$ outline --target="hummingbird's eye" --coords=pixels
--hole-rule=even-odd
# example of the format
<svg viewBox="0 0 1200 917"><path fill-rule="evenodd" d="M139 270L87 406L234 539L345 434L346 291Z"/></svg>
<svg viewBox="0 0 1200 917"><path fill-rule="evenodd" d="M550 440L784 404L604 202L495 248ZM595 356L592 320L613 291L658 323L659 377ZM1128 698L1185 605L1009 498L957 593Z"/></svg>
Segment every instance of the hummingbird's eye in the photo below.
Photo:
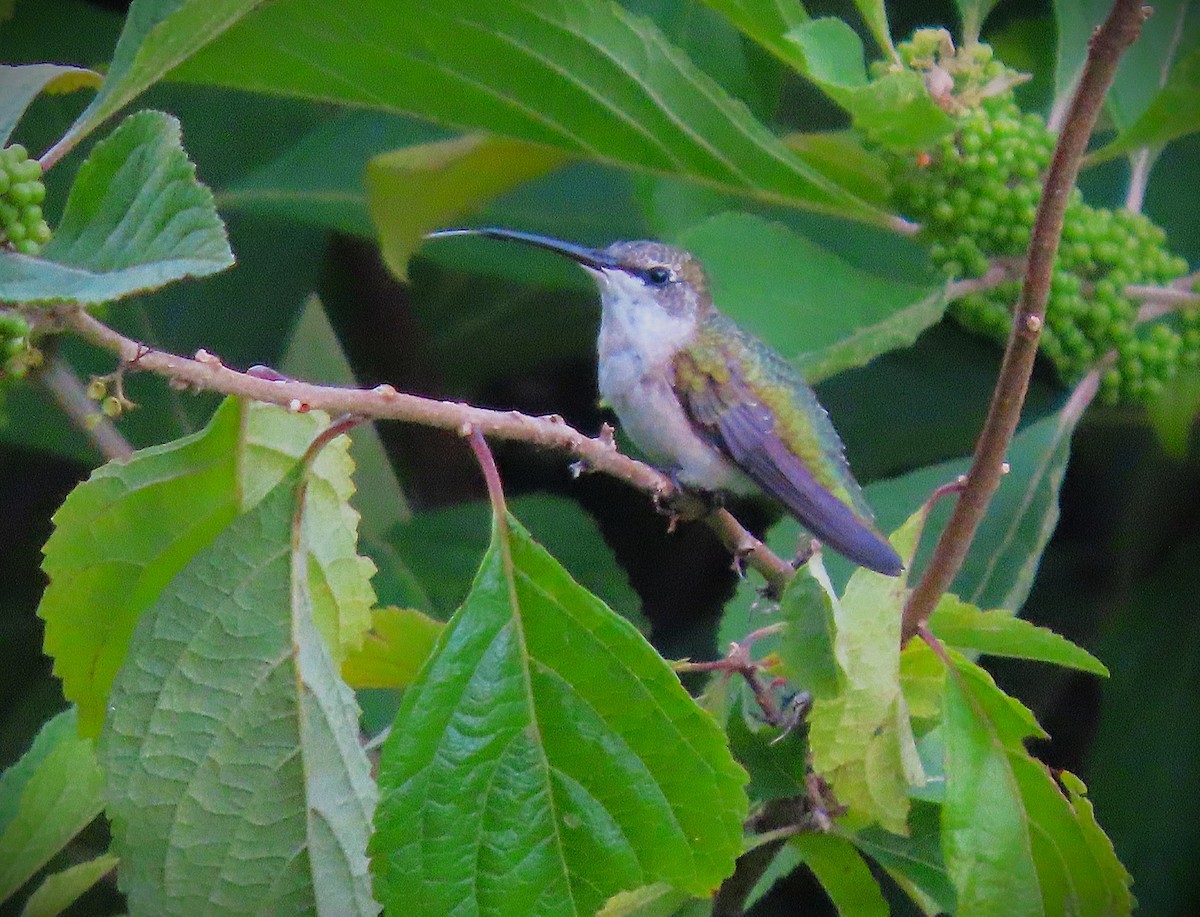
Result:
<svg viewBox="0 0 1200 917"><path fill-rule="evenodd" d="M672 281L672 275L669 269L661 266L657 266L647 269L644 275L647 282L655 286L663 286Z"/></svg>

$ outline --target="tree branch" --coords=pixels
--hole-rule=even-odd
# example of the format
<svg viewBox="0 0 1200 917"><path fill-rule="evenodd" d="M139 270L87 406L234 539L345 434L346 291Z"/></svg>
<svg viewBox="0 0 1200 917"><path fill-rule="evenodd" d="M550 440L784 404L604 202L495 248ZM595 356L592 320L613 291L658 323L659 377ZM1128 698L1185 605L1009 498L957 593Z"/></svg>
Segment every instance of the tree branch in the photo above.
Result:
<svg viewBox="0 0 1200 917"><path fill-rule="evenodd" d="M962 494L934 550L928 569L910 596L903 613L902 642L911 638L929 617L942 594L948 590L961 567L977 529L1000 482L1005 453L1017 427L1034 364L1068 197L1076 182L1082 158L1123 51L1137 38L1148 12L1138 0L1115 0L1109 15L1090 40L1087 59L1056 146L1033 227L1024 282L994 393Z"/></svg>
<svg viewBox="0 0 1200 917"><path fill-rule="evenodd" d="M601 472L623 480L661 502L670 501L684 518L704 518L731 553L760 572L773 592L778 594L795 570L746 530L726 509L707 513L703 502L679 490L666 475L646 464L619 453L610 436L588 437L565 423L558 415L534 417L515 412L492 411L457 402L434 400L400 392L385 383L370 390L312 384L289 379L272 372L240 372L224 365L217 357L202 350L191 359L149 347L124 336L77 307L63 307L54 312L59 322L93 344L116 353L127 368L150 371L168 378L174 384L201 390L210 390L283 406L299 413L318 409L335 416L345 414L415 423L467 435L474 429L488 438L526 442L534 446L566 452L578 458L586 470Z"/></svg>
<svg viewBox="0 0 1200 917"><path fill-rule="evenodd" d="M97 404L88 395L84 386L69 364L58 354L49 357L37 374L38 380L76 427L86 435L96 449L108 460L126 460L132 455L133 449L109 418L101 412Z"/></svg>

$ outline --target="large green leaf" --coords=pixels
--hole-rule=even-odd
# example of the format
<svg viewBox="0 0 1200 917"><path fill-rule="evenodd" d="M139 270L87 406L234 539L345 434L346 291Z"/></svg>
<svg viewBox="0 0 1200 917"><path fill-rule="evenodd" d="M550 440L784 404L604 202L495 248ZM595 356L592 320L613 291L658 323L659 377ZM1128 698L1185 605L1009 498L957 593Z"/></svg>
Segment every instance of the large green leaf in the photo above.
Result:
<svg viewBox="0 0 1200 917"><path fill-rule="evenodd" d="M365 849L376 792L358 738L356 705L315 625L309 593L306 542L324 537L316 532L293 533L299 475L293 472L200 552L167 584L140 620L129 646L132 661L116 678L98 752L108 777L107 810L113 822L114 850L121 858L119 878L134 913L177 914L265 913L375 914L378 909L371 896Z"/></svg>
<svg viewBox="0 0 1200 917"><path fill-rule="evenodd" d="M483 135L470 135L403 148L377 156L368 164L366 179L371 215L379 235L383 259L394 274L407 280L408 261L426 234L480 208L487 202L520 185L558 169L566 160L565 155L555 149L510 139Z"/></svg>
<svg viewBox="0 0 1200 917"><path fill-rule="evenodd" d="M81 114L62 142L69 146L89 132L164 75L167 71L228 28L263 0L135 0L131 5L102 87L86 110Z"/></svg>
<svg viewBox="0 0 1200 917"><path fill-rule="evenodd" d="M417 683L408 689L380 765L380 798L372 849L377 896L396 913L592 914L615 892L662 881L695 895L708 895L731 870L741 849L745 775L730 756L718 726L686 693L671 670L635 629L574 582L511 516L495 521L493 539L470 595L447 627Z"/></svg>
<svg viewBox="0 0 1200 917"><path fill-rule="evenodd" d="M92 741L78 737L75 711L72 707L50 720L42 729L27 753L0 776L0 902L4 902L101 812L103 776L97 765Z"/></svg>
<svg viewBox="0 0 1200 917"><path fill-rule="evenodd" d="M332 17L318 0L286 0L263 6L175 72L178 78L394 110L465 128L492 132L635 168L684 176L762 199L878 222L884 216L805 164L709 77L701 72L650 23L602 0L556 0L531 7L516 0L362 0Z"/></svg>
<svg viewBox="0 0 1200 917"><path fill-rule="evenodd" d="M431 653L438 636L444 628L444 624L414 609L387 607L373 610L371 628L364 636L362 647L348 654L342 665L341 672L347 683L355 689L374 688L403 689L413 682L419 670Z"/></svg>
<svg viewBox="0 0 1200 917"><path fill-rule="evenodd" d="M930 617L928 626L940 640L953 647L978 651L985 654L1042 661L1078 669L1107 677L1108 669L1090 653L1050 630L1014 616L1014 611L1006 609L984 611L951 595L944 595Z"/></svg>
<svg viewBox="0 0 1200 917"><path fill-rule="evenodd" d="M63 912L88 890L116 867L118 858L108 853L47 876L26 902L21 917L56 917Z"/></svg>
<svg viewBox="0 0 1200 917"><path fill-rule="evenodd" d="M905 346L941 317L947 304L941 285L916 286L879 273L868 272L784 226L749 214L722 213L684 231L678 241L700 258L709 273L715 303L720 310L763 339L804 372L810 381L817 381L848 368L864 364L885 351Z"/></svg>
<svg viewBox="0 0 1200 917"><path fill-rule="evenodd" d="M944 734L946 762L946 793L942 819L942 841L948 871L955 883L960 914L1128 914L1132 909L1127 876L1108 843L1097 843L1091 810L1065 795L1045 765L1030 756L1023 743L1026 738L1045 736L1030 712L1002 693L984 670L960 658L946 683Z"/></svg>
<svg viewBox="0 0 1200 917"><path fill-rule="evenodd" d="M705 4L721 13L740 30L786 63L798 69L803 65L796 57L795 47L784 37L791 31L808 21L809 17L802 3L789 0L702 0Z"/></svg>
<svg viewBox="0 0 1200 917"><path fill-rule="evenodd" d="M147 110L130 116L108 137L93 149L73 184L63 217L53 237L37 258L0 251L0 301L99 303L158 287L183 277L208 275L234 264L225 231L214 207L211 192L196 180L194 168L182 147L179 122L168 115Z"/></svg>
<svg viewBox="0 0 1200 917"><path fill-rule="evenodd" d="M29 104L42 92L55 93L69 91L87 86L98 86L101 80L100 75L91 70L48 63L19 66L0 64L0 147L5 146Z"/></svg>
<svg viewBox="0 0 1200 917"><path fill-rule="evenodd" d="M167 444L139 451L127 462L110 462L74 490L54 517L55 529L45 547L44 569L50 580L37 613L46 621L45 651L52 656L66 696L79 704L81 733L93 736L100 730L112 681L126 657L130 637L141 615L156 602L165 586L239 514L251 508L285 475L326 421L319 414L294 414L266 405L243 405L232 398L223 404L204 431ZM309 541L314 553L310 573L318 624L339 656L359 643L374 599L369 586L370 563L353 555L355 515L344 503L351 488L343 439L326 448L315 464L305 519L306 529L322 535Z"/></svg>

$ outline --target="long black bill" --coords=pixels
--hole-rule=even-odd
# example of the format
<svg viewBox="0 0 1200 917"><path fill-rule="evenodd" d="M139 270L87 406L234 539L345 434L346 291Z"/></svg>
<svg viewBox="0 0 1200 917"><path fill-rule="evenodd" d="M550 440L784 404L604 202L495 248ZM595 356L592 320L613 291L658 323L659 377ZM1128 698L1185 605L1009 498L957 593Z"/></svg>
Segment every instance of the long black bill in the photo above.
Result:
<svg viewBox="0 0 1200 917"><path fill-rule="evenodd" d="M475 236L516 242L550 251L571 259L584 266L599 270L619 267L618 263L611 257L602 251L565 242L550 237L504 228L489 227L473 229L452 229L430 232L425 238L440 238L452 236Z"/></svg>

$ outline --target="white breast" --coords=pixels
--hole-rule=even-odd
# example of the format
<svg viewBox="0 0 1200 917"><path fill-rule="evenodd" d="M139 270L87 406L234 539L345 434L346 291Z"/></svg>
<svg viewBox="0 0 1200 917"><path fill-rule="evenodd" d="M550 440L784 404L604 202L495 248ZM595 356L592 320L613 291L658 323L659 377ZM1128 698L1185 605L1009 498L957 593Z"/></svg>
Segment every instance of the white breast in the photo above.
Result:
<svg viewBox="0 0 1200 917"><path fill-rule="evenodd" d="M618 416L623 430L656 465L675 471L682 483L702 489L747 491L754 489L734 465L694 430L672 388L672 360L681 347L690 342L697 328L693 316L672 316L655 304L641 280L619 271L601 273L603 310L599 344L599 388L602 396Z"/></svg>

